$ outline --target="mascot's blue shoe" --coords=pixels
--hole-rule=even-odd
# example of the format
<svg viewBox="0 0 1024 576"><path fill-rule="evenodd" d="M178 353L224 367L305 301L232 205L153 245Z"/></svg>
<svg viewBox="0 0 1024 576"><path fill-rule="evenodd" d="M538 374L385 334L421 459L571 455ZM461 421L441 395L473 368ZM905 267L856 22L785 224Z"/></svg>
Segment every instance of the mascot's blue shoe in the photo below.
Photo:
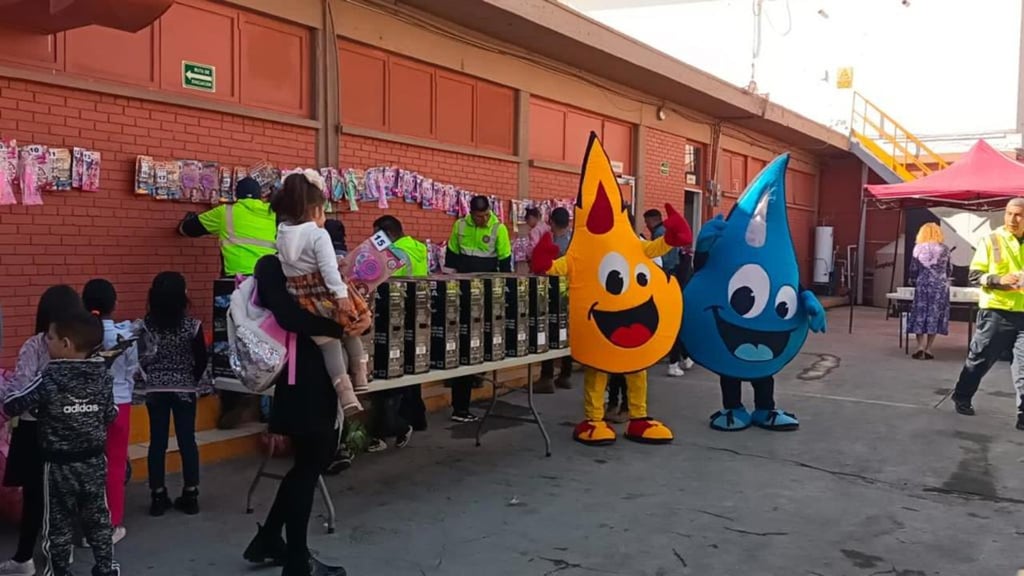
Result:
<svg viewBox="0 0 1024 576"><path fill-rule="evenodd" d="M755 410L750 417L753 424L761 428L774 431L792 431L799 428L799 422L794 414L778 409L772 410Z"/></svg>
<svg viewBox="0 0 1024 576"><path fill-rule="evenodd" d="M740 431L748 428L751 424L751 416L744 406L733 409L723 409L713 414L710 419L710 427L715 430L722 431Z"/></svg>

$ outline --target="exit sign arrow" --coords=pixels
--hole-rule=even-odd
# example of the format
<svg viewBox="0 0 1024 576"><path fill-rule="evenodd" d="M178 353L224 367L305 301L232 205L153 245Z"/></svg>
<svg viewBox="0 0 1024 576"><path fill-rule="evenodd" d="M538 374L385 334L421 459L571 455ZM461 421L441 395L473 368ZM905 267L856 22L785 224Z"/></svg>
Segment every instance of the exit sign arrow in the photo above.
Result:
<svg viewBox="0 0 1024 576"><path fill-rule="evenodd" d="M216 75L214 66L202 64L186 61L182 61L182 86L185 88L212 93L216 91Z"/></svg>

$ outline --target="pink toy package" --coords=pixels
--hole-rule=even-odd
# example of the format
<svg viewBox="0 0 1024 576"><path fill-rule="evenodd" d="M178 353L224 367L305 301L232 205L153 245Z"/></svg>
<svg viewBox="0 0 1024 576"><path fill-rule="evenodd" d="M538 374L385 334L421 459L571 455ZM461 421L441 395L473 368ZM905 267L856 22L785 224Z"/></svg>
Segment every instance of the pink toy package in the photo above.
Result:
<svg viewBox="0 0 1024 576"><path fill-rule="evenodd" d="M22 204L27 205L42 205L43 201L41 192L49 180L49 172L48 167L49 151L47 146L33 144L19 149L19 185L22 196Z"/></svg>
<svg viewBox="0 0 1024 576"><path fill-rule="evenodd" d="M17 200L14 193L14 188L17 175L17 161L18 155L17 144L15 140L4 141L0 140L0 205L7 205L16 204Z"/></svg>
<svg viewBox="0 0 1024 576"><path fill-rule="evenodd" d="M377 287L393 275L403 264L390 248L391 242L384 233L378 232L361 243L344 258L340 265L341 272L344 278L361 293L368 302L372 302Z"/></svg>
<svg viewBox="0 0 1024 576"><path fill-rule="evenodd" d="M201 163L194 160L181 160L180 179L182 197L185 201L198 202L201 195L200 182Z"/></svg>
<svg viewBox="0 0 1024 576"><path fill-rule="evenodd" d="M444 184L442 188L443 192L442 192L444 200L444 208L446 213L451 216L458 216L458 195L455 186L451 184Z"/></svg>
<svg viewBox="0 0 1024 576"><path fill-rule="evenodd" d="M399 180L399 169L395 167L388 167L383 169L383 185L382 196L388 197L397 195Z"/></svg>
<svg viewBox="0 0 1024 576"><path fill-rule="evenodd" d="M219 168L219 183L216 202L224 203L233 201L233 191L232 168L224 166Z"/></svg>
<svg viewBox="0 0 1024 576"><path fill-rule="evenodd" d="M101 153L97 151L87 150L83 153L84 163L84 170L83 175L82 190L90 192L97 192L100 188L101 166L102 160Z"/></svg>
<svg viewBox="0 0 1024 576"><path fill-rule="evenodd" d="M75 147L72 151L72 187L81 190L84 176L84 156L86 149Z"/></svg>
<svg viewBox="0 0 1024 576"><path fill-rule="evenodd" d="M434 183L432 179L418 176L418 182L417 187L419 192L421 208L429 210L436 208L434 207L435 198Z"/></svg>
<svg viewBox="0 0 1024 576"><path fill-rule="evenodd" d="M402 169L399 173L398 195L401 196L406 203L417 203L419 198L417 191L417 173Z"/></svg>

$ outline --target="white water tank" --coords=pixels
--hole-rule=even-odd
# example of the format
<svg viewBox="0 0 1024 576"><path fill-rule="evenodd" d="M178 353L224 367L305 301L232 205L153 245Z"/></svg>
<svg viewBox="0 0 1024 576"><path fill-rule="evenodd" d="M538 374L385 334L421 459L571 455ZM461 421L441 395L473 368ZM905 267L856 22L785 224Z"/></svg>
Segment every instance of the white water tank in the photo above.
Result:
<svg viewBox="0 0 1024 576"><path fill-rule="evenodd" d="M814 247L814 260L812 280L814 284L829 284L831 274L833 267L834 245L834 230L832 226L819 226L815 228Z"/></svg>

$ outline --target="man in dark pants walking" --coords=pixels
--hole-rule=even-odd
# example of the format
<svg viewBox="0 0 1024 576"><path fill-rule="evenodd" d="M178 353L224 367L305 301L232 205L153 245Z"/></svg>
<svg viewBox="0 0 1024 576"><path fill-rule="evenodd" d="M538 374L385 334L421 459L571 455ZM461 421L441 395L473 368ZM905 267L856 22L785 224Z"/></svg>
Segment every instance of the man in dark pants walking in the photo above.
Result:
<svg viewBox="0 0 1024 576"><path fill-rule="evenodd" d="M1007 204L1004 215L1004 224L979 242L970 266L969 277L972 285L981 286L981 293L975 331L970 346L968 355L952 396L956 411L963 415L975 415L971 401L984 376L1006 350L1013 348L1013 380L1017 388L1018 406L1017 429L1024 430L1024 329L1024 252L1020 243L1024 235L1024 198L1013 198Z"/></svg>

